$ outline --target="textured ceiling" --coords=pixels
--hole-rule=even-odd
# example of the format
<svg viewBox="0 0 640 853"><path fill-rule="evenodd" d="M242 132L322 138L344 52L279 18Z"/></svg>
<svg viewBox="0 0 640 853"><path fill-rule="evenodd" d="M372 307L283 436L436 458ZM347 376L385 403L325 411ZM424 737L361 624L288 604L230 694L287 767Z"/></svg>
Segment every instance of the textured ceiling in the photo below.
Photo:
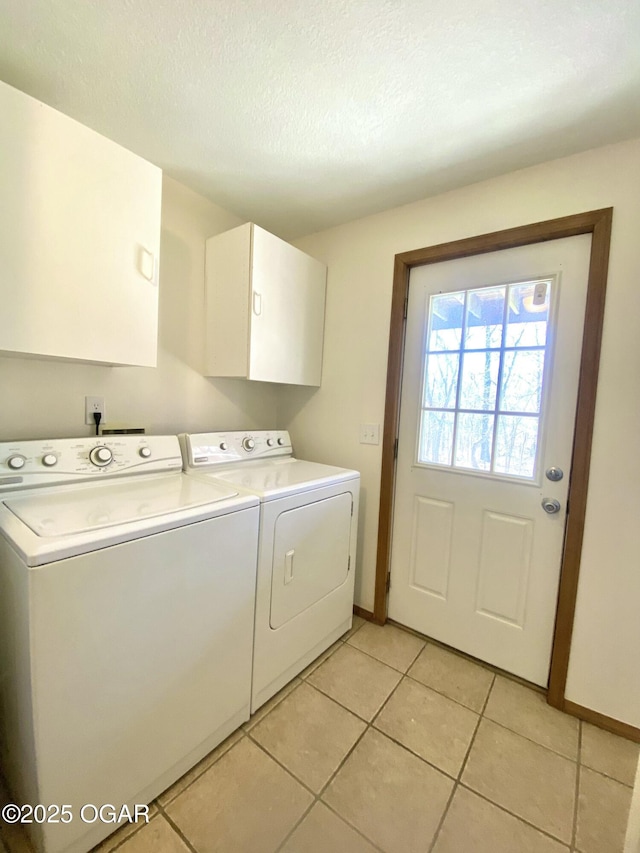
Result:
<svg viewBox="0 0 640 853"><path fill-rule="evenodd" d="M2 0L0 7L0 78L66 113L161 166L167 173L228 209L289 239L358 217L545 160L640 135L640 2L634 0L346 0L25 0Z"/></svg>

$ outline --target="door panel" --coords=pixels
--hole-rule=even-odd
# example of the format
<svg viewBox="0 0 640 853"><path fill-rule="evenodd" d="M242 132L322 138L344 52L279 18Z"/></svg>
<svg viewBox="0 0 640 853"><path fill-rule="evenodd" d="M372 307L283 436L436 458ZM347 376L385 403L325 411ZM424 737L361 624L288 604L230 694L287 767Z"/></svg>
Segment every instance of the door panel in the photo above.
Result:
<svg viewBox="0 0 640 853"><path fill-rule="evenodd" d="M451 559L451 540L453 525L453 504L416 495L414 506L414 521L412 535L411 560L412 573L411 582L415 587L446 601L447 596Z"/></svg>
<svg viewBox="0 0 640 853"><path fill-rule="evenodd" d="M490 618L500 619L522 628L524 624L527 584L531 555L533 521L498 513L485 511L483 517L476 603L476 612Z"/></svg>
<svg viewBox="0 0 640 853"><path fill-rule="evenodd" d="M391 562L390 617L439 640L539 684L547 683L564 530L591 237L584 235L415 268L411 271L402 387ZM541 506L543 496L559 500L560 512L548 515ZM564 469L564 479L552 483L543 472L552 465Z"/></svg>

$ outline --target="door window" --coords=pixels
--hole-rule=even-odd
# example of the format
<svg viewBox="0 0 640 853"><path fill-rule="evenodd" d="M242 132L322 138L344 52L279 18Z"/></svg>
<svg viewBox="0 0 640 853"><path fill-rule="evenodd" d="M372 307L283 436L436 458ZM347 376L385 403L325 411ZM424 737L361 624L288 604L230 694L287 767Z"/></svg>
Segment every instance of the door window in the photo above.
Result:
<svg viewBox="0 0 640 853"><path fill-rule="evenodd" d="M427 326L417 460L417 464L441 466L472 473L535 480L542 418L544 381L549 369L549 320L552 290L557 284L552 278L438 294L430 297L425 321Z"/></svg>

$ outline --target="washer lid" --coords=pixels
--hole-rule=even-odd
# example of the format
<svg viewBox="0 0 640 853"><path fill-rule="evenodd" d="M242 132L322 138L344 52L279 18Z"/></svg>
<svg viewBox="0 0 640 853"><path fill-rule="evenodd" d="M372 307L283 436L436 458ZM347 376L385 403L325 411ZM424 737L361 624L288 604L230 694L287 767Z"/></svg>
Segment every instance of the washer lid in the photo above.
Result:
<svg viewBox="0 0 640 853"><path fill-rule="evenodd" d="M16 496L4 501L4 506L39 537L55 537L70 536L117 525L149 519L219 502L237 496L238 491L221 483L201 482L180 474L137 480L133 478L113 482L74 487L64 487L43 493L31 493L22 497Z"/></svg>
<svg viewBox="0 0 640 853"><path fill-rule="evenodd" d="M360 477L357 471L287 457L265 461L245 462L227 469L218 469L206 471L211 476L258 495L264 501L294 493L309 490Z"/></svg>

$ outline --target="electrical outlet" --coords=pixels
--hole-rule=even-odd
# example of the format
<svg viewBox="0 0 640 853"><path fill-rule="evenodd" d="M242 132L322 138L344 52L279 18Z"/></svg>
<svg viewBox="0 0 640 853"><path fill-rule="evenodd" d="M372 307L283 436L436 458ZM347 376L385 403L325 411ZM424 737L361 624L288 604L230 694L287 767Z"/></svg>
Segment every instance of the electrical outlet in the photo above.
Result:
<svg viewBox="0 0 640 853"><path fill-rule="evenodd" d="M103 397L93 396L85 396L85 425L95 426L95 422L93 417L94 413L101 413L101 422L105 422L105 403Z"/></svg>
<svg viewBox="0 0 640 853"><path fill-rule="evenodd" d="M367 444L378 445L380 441L380 424L361 424L360 429L360 436L359 441L363 444Z"/></svg>

